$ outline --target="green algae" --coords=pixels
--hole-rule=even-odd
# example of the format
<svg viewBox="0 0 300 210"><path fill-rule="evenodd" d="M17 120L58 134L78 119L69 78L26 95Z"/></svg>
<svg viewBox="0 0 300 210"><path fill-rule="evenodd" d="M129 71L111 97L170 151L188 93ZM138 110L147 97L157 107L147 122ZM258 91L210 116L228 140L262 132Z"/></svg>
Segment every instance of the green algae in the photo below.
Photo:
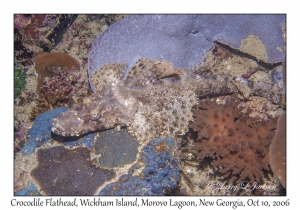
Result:
<svg viewBox="0 0 300 210"><path fill-rule="evenodd" d="M14 98L17 98L20 94L22 90L25 86L26 83L24 70L20 64L16 62L14 64Z"/></svg>

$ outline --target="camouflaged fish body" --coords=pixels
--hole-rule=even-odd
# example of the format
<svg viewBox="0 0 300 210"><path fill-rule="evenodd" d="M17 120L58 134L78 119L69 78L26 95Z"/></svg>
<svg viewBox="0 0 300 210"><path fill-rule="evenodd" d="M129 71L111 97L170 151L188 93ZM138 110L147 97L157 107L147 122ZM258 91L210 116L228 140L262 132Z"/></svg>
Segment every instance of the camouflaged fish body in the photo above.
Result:
<svg viewBox="0 0 300 210"><path fill-rule="evenodd" d="M157 136L176 135L185 133L188 129L189 122L193 120L191 110L193 106L197 105L197 98L212 95L230 94L239 92L238 88L241 82L228 75L217 75L208 70L198 67L190 69L174 69L171 63L165 62L151 61L144 59L140 59L132 69L125 80L120 80L122 71L111 68L107 69L105 74L103 70L95 73L93 84L98 87L96 92L69 110L54 119L53 124L52 131L57 134L64 136L78 136L89 132L94 131L112 128L118 126L127 126L129 133L135 136L138 140L143 141L150 140Z"/></svg>

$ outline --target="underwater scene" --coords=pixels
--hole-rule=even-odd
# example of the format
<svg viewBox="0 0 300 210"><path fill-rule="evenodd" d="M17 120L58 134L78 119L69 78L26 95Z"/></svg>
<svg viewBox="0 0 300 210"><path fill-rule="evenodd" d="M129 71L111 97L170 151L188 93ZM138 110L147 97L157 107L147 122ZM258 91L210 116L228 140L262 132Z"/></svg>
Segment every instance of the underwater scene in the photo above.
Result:
<svg viewBox="0 0 300 210"><path fill-rule="evenodd" d="M151 15L35 14L14 14L14 196L86 196L90 195L139 196L286 196L286 14L256 15L252 14L228 15L191 14L187 15Z"/></svg>

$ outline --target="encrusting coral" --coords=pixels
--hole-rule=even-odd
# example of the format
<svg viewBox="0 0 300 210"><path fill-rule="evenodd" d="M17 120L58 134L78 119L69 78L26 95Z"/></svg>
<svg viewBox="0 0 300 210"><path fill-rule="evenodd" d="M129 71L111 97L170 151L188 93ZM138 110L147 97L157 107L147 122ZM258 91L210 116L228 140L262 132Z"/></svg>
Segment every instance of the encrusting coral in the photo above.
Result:
<svg viewBox="0 0 300 210"><path fill-rule="evenodd" d="M39 164L36 168L31 171L31 175L37 182L45 195L83 195L93 195L100 186L106 181L111 179L115 176L115 172L111 170L93 167L90 156L90 152L88 148L78 148L71 150L67 149L62 146L56 146L56 147L41 149L37 151L37 157Z"/></svg>
<svg viewBox="0 0 300 210"><path fill-rule="evenodd" d="M224 177L229 177L231 183L235 182L242 182L248 177L252 183L257 182L263 177L263 170L269 170L269 150L270 144L274 136L277 118L266 121L250 118L249 115L249 108L246 113L242 111L244 107L239 107L240 101L232 97L223 104L217 104L215 99L212 100L208 99L200 100L198 107L193 109L194 119L190 126L197 134L197 138L194 139L193 148L196 152L198 161L201 161L207 157L213 158L212 165L220 172L224 174Z"/></svg>
<svg viewBox="0 0 300 210"><path fill-rule="evenodd" d="M197 65L205 59L205 52L214 46L214 40L236 49L240 47L242 40L250 35L254 34L261 40L260 44L265 45L265 51L266 55L262 56L258 45L254 45L247 40L247 44L243 43L241 50L267 62L271 63L282 62L285 58L285 51L280 49L284 49L285 44L282 39L282 33L281 28L285 21L285 15L238 15L233 15L131 15L122 19L109 27L101 33L95 39L89 52L89 67L88 71L91 88L94 92L95 90L92 82L93 72L98 71L101 66L111 63L128 63L128 71L138 58L145 57L151 59L162 60L166 60L174 64L174 68L191 68ZM250 46L255 49L250 52L245 45Z"/></svg>
<svg viewBox="0 0 300 210"><path fill-rule="evenodd" d="M167 189L171 190L176 187L178 181L180 176L180 170L178 166L178 161L173 158L172 152L175 146L175 142L172 138L168 137L165 139L155 138L150 142L142 148L140 159L137 164L132 167L130 171L134 172L133 171L142 167L141 165L144 165L144 167L139 175L135 176L131 174L123 174L117 182L109 184L101 191L99 195L103 195L126 196L130 195L133 196L141 195L146 196L153 195L155 196L160 195L164 195Z"/></svg>
<svg viewBox="0 0 300 210"><path fill-rule="evenodd" d="M101 167L111 168L120 166L132 163L136 158L138 151L138 147L139 145L136 139L129 135L125 130L121 129L118 131L114 129L110 129L112 130L107 130L99 132L99 137L95 141L94 145L95 149L95 154L97 155L101 154L101 157L99 157L99 162Z"/></svg>

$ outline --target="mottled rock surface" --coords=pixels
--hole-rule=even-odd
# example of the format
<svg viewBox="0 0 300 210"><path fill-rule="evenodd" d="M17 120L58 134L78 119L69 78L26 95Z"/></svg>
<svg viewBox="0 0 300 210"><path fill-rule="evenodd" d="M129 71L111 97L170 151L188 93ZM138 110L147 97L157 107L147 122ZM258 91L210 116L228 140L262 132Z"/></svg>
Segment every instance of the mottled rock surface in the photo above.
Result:
<svg viewBox="0 0 300 210"><path fill-rule="evenodd" d="M114 168L112 167L122 166L126 164L132 163L136 158L138 151L137 149L139 145L136 139L129 135L126 130L122 130L118 131L114 129L110 129L112 130L108 130L100 132L95 142L95 155L101 154L99 161L101 167Z"/></svg>
<svg viewBox="0 0 300 210"><path fill-rule="evenodd" d="M57 116L59 114L67 110L67 108L63 107L61 107L54 110L51 110L44 113L36 117L35 121L33 125L28 134L28 143L24 146L20 152L24 153L28 155L33 153L37 147L39 147L42 143L51 139L51 131L50 129L52 124L53 118Z"/></svg>
<svg viewBox="0 0 300 210"><path fill-rule="evenodd" d="M47 148L38 150L37 157L39 164L35 169L31 171L31 175L37 182L45 195L74 195L93 195L98 188L107 181L111 179L115 176L115 172L107 169L94 168L90 159L90 153L89 149L83 147L70 150L58 145L57 147Z"/></svg>
<svg viewBox="0 0 300 210"><path fill-rule="evenodd" d="M94 134L90 134L83 137L84 138L73 137L67 138L63 138L52 133L51 130L52 122L54 118L55 117L61 113L67 110L68 110L68 108L62 107L52 110L48 111L37 116L32 127L29 132L28 137L28 141L25 145L21 150L20 153L27 155L34 153L36 149L37 148L47 141L54 139L63 143L66 145L71 145L75 146L80 144L85 145L91 148L93 144L94 138Z"/></svg>
<svg viewBox="0 0 300 210"><path fill-rule="evenodd" d="M117 196L132 195L134 196L139 195L163 195L166 189L171 189L176 186L180 176L179 172L178 161L174 160L172 153L173 153L175 143L173 139L168 137L167 139L156 138L149 143L143 147L141 157L140 163L145 165L141 173L137 176L135 176L128 174L123 175L117 182L109 184L101 191L99 195L119 195Z"/></svg>

